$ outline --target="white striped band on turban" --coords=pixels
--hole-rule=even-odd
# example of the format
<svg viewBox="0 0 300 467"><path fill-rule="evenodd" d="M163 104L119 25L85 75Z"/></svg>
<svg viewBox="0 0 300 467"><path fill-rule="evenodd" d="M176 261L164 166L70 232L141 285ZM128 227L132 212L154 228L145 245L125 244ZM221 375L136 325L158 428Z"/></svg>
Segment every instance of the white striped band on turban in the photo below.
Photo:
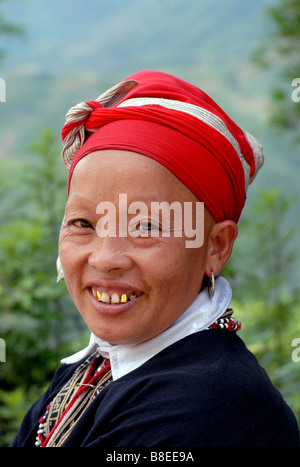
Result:
<svg viewBox="0 0 300 467"><path fill-rule="evenodd" d="M192 85L170 75L158 72L146 71L137 73L113 87L93 101L83 102L74 107L68 112L62 132L63 146L63 161L68 170L77 161L85 154L103 146L97 144L91 147L91 142L96 140L93 134L115 121L133 119L143 121L156 122L167 127L172 128L199 143L199 154L204 146L212 153L227 173L233 188L235 198L241 197L240 165L243 172L243 196L246 197L248 187L252 182L262 165L264 160L262 147L252 135L238 127L212 99L199 89ZM195 170L200 173L195 156L188 173L189 167L181 180L189 187L189 179L195 177ZM238 218L244 201L238 203L237 213L233 218ZM145 148L138 146L136 152L146 154ZM190 188L197 195L194 181ZM121 134L115 134L116 144L121 137ZM219 150L221 145L225 147L222 155ZM199 162L202 168L204 159L199 158ZM171 163L176 165L175 158ZM186 159L185 166L190 162ZM165 159L170 156L164 154ZM200 190L199 200L202 194Z"/></svg>

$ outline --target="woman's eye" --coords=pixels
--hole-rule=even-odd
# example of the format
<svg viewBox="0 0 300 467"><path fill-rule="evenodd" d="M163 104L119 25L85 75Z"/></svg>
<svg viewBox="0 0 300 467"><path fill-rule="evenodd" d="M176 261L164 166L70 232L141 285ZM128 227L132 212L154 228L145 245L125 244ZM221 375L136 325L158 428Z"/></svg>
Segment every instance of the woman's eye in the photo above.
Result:
<svg viewBox="0 0 300 467"><path fill-rule="evenodd" d="M89 221L88 221L84 219L77 219L73 221L72 220L71 225L72 225L79 228L92 228L92 226Z"/></svg>
<svg viewBox="0 0 300 467"><path fill-rule="evenodd" d="M146 221L142 221L137 225L136 229L143 233L150 232L157 232L160 230L160 226L156 223L148 220Z"/></svg>

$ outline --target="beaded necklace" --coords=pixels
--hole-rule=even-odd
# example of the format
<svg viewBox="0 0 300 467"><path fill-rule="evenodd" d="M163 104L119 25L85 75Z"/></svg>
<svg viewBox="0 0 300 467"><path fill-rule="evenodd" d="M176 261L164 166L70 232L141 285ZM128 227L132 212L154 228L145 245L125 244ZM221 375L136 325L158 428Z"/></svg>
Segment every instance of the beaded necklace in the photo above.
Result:
<svg viewBox="0 0 300 467"><path fill-rule="evenodd" d="M232 316L233 312L233 310L234 309L228 308L225 313L212 324L209 327L209 329L217 329L215 328L223 329L227 329L227 330L236 332L241 329L241 324L237 319Z"/></svg>

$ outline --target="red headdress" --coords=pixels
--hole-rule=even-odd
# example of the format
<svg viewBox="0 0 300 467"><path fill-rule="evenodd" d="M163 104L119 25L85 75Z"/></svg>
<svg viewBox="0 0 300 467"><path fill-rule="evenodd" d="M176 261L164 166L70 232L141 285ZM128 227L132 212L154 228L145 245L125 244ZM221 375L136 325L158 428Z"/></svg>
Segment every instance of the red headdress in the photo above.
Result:
<svg viewBox="0 0 300 467"><path fill-rule="evenodd" d="M248 187L264 162L262 148L253 136L239 128L211 98L198 88L180 79L165 73L153 71L141 71L128 78L107 91L94 101L80 103L69 111L62 131L63 149L63 162L69 170L69 186L74 168L80 159L93 152L105 149L118 149L132 151L153 158L167 168L191 190L218 222L227 219L238 221L245 202Z"/></svg>

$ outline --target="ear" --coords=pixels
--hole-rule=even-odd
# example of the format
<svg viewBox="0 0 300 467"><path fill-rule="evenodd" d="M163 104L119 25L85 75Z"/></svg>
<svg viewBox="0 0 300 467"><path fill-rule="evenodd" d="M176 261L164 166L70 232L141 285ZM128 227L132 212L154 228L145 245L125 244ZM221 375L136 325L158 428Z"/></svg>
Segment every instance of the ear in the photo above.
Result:
<svg viewBox="0 0 300 467"><path fill-rule="evenodd" d="M237 225L234 221L229 220L225 220L214 225L211 230L208 239L207 261L206 264L205 273L207 277L210 277L212 272L216 276L219 272L225 265L229 259L231 255L234 243L236 239L238 234L238 230Z"/></svg>

